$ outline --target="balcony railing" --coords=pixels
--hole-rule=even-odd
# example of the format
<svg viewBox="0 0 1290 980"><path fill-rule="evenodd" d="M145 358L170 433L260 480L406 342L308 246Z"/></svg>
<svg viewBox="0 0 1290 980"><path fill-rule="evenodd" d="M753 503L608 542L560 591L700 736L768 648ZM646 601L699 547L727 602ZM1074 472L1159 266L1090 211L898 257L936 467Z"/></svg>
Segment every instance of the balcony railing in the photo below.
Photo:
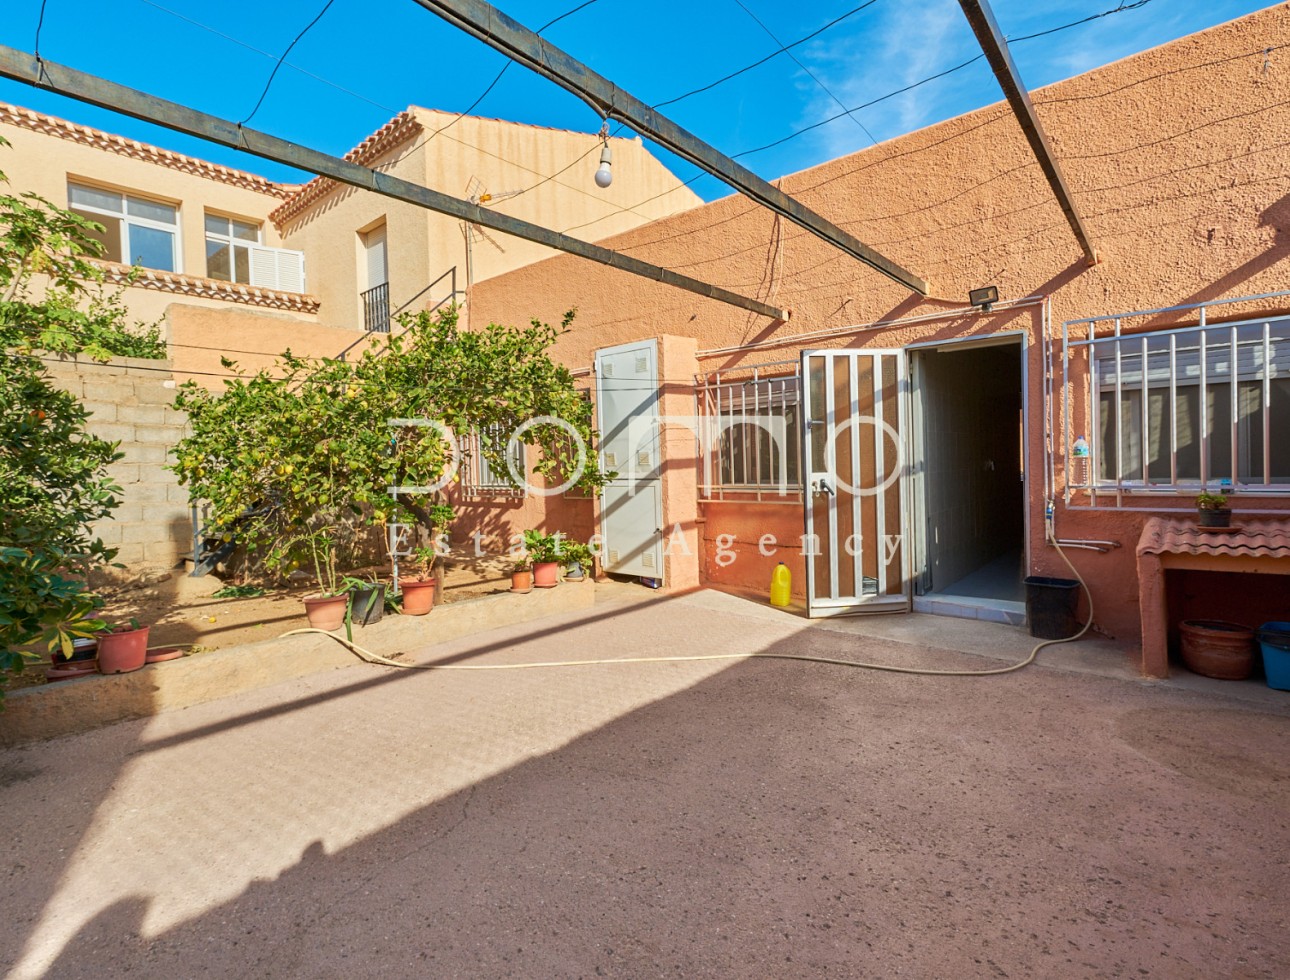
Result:
<svg viewBox="0 0 1290 980"><path fill-rule="evenodd" d="M373 287L360 294L363 305L364 319L364 327L367 332L390 333L390 324L389 283L385 282Z"/></svg>

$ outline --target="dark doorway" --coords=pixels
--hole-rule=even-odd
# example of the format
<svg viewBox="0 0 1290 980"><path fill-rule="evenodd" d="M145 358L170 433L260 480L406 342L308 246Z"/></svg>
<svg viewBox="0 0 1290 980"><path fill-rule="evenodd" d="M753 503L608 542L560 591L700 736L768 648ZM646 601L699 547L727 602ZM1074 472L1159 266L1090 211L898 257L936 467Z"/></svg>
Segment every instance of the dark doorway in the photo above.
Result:
<svg viewBox="0 0 1290 980"><path fill-rule="evenodd" d="M956 349L953 345L914 353L922 445L920 464L925 543L920 580L921 593L1010 602L1023 601L1025 510L1023 471L1023 404L1021 346L1018 342Z"/></svg>

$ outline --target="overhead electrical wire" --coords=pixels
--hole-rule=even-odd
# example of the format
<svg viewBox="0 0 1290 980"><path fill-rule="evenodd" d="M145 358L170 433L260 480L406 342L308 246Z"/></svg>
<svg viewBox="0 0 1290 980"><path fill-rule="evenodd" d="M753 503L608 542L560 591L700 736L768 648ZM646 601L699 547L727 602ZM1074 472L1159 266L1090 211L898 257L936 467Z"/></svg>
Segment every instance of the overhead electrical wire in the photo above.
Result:
<svg viewBox="0 0 1290 980"><path fill-rule="evenodd" d="M732 159L748 156L783 144L845 116L872 106L957 72L983 59L983 52L952 67L938 72L825 119L811 124L770 143L732 154ZM1024 42L1074 28L1105 17L1143 7L1154 0L1138 0L1133 3L1122 3L1118 6L1075 21L1009 40L1009 44ZM612 212L597 219L563 229L566 233L634 208L638 208L662 195L656 195L629 207ZM706 176L706 172L701 171L693 177L683 182L682 186L689 186ZM705 89L701 88L670 101L678 101ZM657 103L656 107L668 103ZM727 77L734 77L738 72Z"/></svg>
<svg viewBox="0 0 1290 980"><path fill-rule="evenodd" d="M42 0L39 11L38 20L35 32L34 43L34 52L37 59L40 60L40 39L46 12L48 0Z"/></svg>
<svg viewBox="0 0 1290 980"><path fill-rule="evenodd" d="M828 30L837 24L873 5L878 0L867 0L867 2L849 10L811 33L787 45L781 45L779 49L739 69L702 86L672 98L653 104L651 108L656 109L676 103L716 87L745 73L814 38ZM777 40L772 36L777 45L781 43Z"/></svg>
<svg viewBox="0 0 1290 980"><path fill-rule="evenodd" d="M854 107L804 127L782 138L761 146L732 154L733 160L775 147L837 120L850 113L867 108L959 71L983 59L985 53L980 53L964 62ZM1008 39L1009 45L1031 40L1083 25L1108 16L1140 8L1154 0L1138 0L1133 3L1122 3L1118 6L1076 21L1050 28L1040 32Z"/></svg>
<svg viewBox="0 0 1290 980"><path fill-rule="evenodd" d="M433 132L408 152L413 152L427 144L441 133L451 128L463 118L476 108L501 80L509 68L515 63L509 58L502 68L480 95L464 110L456 115L451 121ZM557 23L590 6L600 0L584 0L584 1L545 23L534 32L540 34Z"/></svg>
<svg viewBox="0 0 1290 980"><path fill-rule="evenodd" d="M824 83L817 75L791 52L756 14L740 0L733 0L776 44L780 45L780 50L788 55L816 84L823 91L828 95L865 134L875 146L878 142L874 136L854 114L854 110L847 110L845 105Z"/></svg>
<svg viewBox="0 0 1290 980"><path fill-rule="evenodd" d="M210 34L266 58L275 60L276 56L241 39L226 33L174 10L154 0L138 0L143 3ZM448 135L447 139L452 139L481 153L491 156L541 177L539 181L521 193L525 193L559 176L600 148L598 143L571 163L555 173L548 176L523 164L480 147L458 136ZM283 59L283 65L309 78L392 115L397 115L401 110L388 105ZM544 25L544 29L598 0L587 0ZM588 196L596 196L576 185L570 184L560 185ZM467 114L479 100L458 116L457 120ZM434 135L444 132L451 124L439 129Z"/></svg>
<svg viewBox="0 0 1290 980"><path fill-rule="evenodd" d="M254 107L248 116L240 122L238 126L245 126L257 114L269 92L272 85L287 56L295 46L322 18L332 6L336 0L327 0L324 6L314 18L302 29L290 43L277 60Z"/></svg>

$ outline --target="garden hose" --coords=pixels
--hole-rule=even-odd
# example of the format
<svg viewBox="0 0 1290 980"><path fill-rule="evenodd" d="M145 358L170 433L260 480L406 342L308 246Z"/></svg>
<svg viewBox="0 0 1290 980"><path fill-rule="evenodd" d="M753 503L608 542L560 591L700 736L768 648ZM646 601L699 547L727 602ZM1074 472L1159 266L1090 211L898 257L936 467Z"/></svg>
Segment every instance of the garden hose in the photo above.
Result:
<svg viewBox="0 0 1290 980"><path fill-rule="evenodd" d="M1034 646L1027 657L1013 665L987 670L954 670L908 667L855 661L804 654L772 653L741 653L551 661L508 664L422 664L397 661L371 652L334 632L313 628L305 628L288 631L280 636L317 633L333 638L361 659L371 664L410 669L474 671L493 670L510 670L628 664L760 659L790 660L907 674L962 677L990 676L1015 672L1033 663L1042 648L1078 640L1090 629L1093 621L1093 601L1088 585L1050 534L1049 540L1078 581L1088 600L1088 617L1079 631L1069 637L1045 640Z"/></svg>

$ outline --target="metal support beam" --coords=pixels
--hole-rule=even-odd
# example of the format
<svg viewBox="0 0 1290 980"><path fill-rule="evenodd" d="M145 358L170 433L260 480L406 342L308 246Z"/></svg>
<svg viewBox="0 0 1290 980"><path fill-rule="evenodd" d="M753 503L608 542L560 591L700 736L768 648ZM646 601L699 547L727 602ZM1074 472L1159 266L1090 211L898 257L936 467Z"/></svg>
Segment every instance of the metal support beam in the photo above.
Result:
<svg viewBox="0 0 1290 980"><path fill-rule="evenodd" d="M789 320L789 312L713 285L571 237L392 176L224 120L49 61L39 61L33 55L0 45L0 77L8 78L261 157L537 243L781 321Z"/></svg>
<svg viewBox="0 0 1290 980"><path fill-rule="evenodd" d="M1059 163L1052 153L1048 139L1010 54L1006 41L1000 30L987 0L960 0L960 4L996 77L1083 252L1088 266L1096 265L1099 259L1087 228L1070 192Z"/></svg>
<svg viewBox="0 0 1290 980"><path fill-rule="evenodd" d="M604 117L617 119L721 180L743 194L924 297L929 291L928 283L871 248L690 133L489 4L478 0L414 0L417 4L579 97Z"/></svg>

